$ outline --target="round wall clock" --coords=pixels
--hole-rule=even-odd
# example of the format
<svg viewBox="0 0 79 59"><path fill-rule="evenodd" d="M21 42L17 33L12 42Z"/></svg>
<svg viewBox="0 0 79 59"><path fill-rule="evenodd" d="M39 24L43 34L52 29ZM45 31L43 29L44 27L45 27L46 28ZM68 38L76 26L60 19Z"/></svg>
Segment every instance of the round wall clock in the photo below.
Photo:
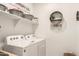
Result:
<svg viewBox="0 0 79 59"><path fill-rule="evenodd" d="M63 22L63 14L62 13L58 11L53 11L55 12L51 13L50 17L51 27L53 27L53 29L61 29Z"/></svg>

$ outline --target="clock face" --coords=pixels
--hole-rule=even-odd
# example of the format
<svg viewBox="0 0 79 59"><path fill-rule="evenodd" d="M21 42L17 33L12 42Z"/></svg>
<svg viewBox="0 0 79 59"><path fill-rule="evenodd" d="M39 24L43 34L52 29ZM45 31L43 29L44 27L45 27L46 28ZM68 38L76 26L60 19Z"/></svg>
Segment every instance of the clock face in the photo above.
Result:
<svg viewBox="0 0 79 59"><path fill-rule="evenodd" d="M54 27L59 27L60 25L61 24L62 26L61 22L62 24L63 17L62 13L58 11L53 12L50 16L50 20Z"/></svg>
<svg viewBox="0 0 79 59"><path fill-rule="evenodd" d="M61 12L57 11L53 12L50 16L50 19L51 23L53 21L62 21L63 16Z"/></svg>

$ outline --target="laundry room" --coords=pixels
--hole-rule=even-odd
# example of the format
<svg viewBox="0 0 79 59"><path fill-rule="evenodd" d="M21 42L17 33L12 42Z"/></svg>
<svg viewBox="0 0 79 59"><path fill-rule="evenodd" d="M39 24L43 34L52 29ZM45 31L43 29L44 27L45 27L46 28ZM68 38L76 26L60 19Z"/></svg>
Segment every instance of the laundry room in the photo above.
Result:
<svg viewBox="0 0 79 59"><path fill-rule="evenodd" d="M79 32L79 4L77 3L0 3L0 55L3 56L11 56L9 55L14 56L79 56L79 49L78 45L79 45L78 41L79 37L78 38Z"/></svg>

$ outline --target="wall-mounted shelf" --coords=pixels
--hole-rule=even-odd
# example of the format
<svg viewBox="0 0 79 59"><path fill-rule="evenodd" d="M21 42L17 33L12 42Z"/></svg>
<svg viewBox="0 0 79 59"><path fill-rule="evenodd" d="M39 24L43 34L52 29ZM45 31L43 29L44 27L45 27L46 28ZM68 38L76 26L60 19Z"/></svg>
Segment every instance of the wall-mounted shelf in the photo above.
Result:
<svg viewBox="0 0 79 59"><path fill-rule="evenodd" d="M0 9L0 17L11 20L13 20L15 25L20 21L18 20L23 20L30 24L34 24L34 22L28 19L24 18L21 17L13 14L11 14L5 11L1 11Z"/></svg>

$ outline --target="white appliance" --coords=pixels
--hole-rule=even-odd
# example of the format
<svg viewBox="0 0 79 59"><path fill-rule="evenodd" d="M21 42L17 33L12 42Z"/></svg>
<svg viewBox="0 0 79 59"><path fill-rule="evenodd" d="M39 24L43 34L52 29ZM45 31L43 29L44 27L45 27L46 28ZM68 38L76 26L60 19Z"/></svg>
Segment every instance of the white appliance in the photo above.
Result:
<svg viewBox="0 0 79 59"><path fill-rule="evenodd" d="M6 43L3 48L4 50L15 54L21 56L45 56L46 54L46 41L43 39L34 37L31 35L25 35L27 36L21 35L16 35L14 36L8 36L6 39Z"/></svg>

